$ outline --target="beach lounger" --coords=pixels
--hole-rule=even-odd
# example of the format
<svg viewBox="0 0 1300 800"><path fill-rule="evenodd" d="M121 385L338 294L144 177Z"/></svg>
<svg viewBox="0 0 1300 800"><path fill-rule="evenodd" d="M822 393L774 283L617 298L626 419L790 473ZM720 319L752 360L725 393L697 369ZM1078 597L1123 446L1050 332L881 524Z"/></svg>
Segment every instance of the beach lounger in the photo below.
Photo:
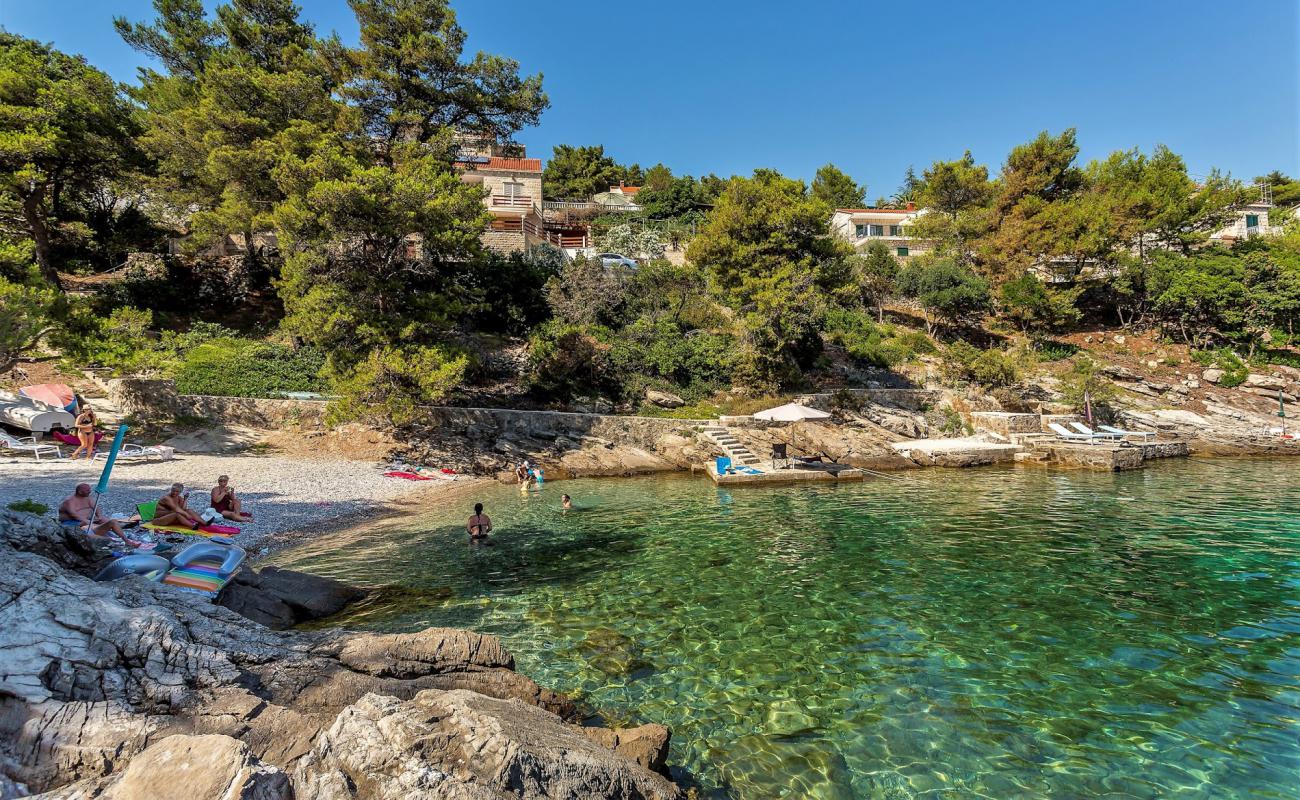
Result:
<svg viewBox="0 0 1300 800"><path fill-rule="evenodd" d="M167 446L144 446L125 442L118 454L118 460L138 458L146 460L155 456L159 461L171 460L174 456L174 448ZM106 449L97 449L91 460L107 453Z"/></svg>
<svg viewBox="0 0 1300 800"><path fill-rule="evenodd" d="M1074 430L1080 433L1094 437L1098 439L1108 439L1119 440L1123 438L1122 434L1117 434L1109 432L1103 432L1095 431L1082 423L1076 422L1071 422L1070 425Z"/></svg>
<svg viewBox="0 0 1300 800"><path fill-rule="evenodd" d="M1129 431L1106 425L1097 426L1103 431L1123 436L1129 436L1138 437L1144 439L1154 439L1157 433L1149 431Z"/></svg>
<svg viewBox="0 0 1300 800"><path fill-rule="evenodd" d="M1092 443L1099 440L1097 437L1087 434L1073 432L1058 423L1053 422L1048 424L1048 428L1060 438L1067 441L1082 442Z"/></svg>
<svg viewBox="0 0 1300 800"><path fill-rule="evenodd" d="M16 437L4 432L0 432L0 448L17 451L32 453L39 462L42 453L52 454L57 458L62 458L62 453L58 446L45 443L38 443L34 436L28 437Z"/></svg>

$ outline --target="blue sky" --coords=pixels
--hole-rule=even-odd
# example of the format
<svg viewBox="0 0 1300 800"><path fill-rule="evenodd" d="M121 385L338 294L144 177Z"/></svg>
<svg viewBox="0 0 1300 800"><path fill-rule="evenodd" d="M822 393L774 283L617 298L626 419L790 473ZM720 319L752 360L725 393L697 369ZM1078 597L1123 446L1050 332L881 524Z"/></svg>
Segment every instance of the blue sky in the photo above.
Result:
<svg viewBox="0 0 1300 800"><path fill-rule="evenodd" d="M1086 3L1038 2L735 2L657 2L462 0L453 4L470 36L470 47L513 57L529 72L542 72L552 104L539 127L520 134L531 155L546 157L555 143L601 144L621 162L665 163L679 173L746 174L758 166L809 179L820 164L833 162L869 186L869 199L895 191L907 166L960 156L965 148L996 170L1011 147L1044 130L1076 126L1085 159L1119 149L1167 144L1186 158L1194 175L1216 166L1245 179L1274 168L1300 174L1298 17L1296 0L1256 0L1245 7L1198 0L1090 0ZM111 28L111 16L152 19L150 0L0 0L0 26L83 55L121 81L132 81L143 59L123 44ZM318 28L354 41L357 27L344 0L298 0Z"/></svg>

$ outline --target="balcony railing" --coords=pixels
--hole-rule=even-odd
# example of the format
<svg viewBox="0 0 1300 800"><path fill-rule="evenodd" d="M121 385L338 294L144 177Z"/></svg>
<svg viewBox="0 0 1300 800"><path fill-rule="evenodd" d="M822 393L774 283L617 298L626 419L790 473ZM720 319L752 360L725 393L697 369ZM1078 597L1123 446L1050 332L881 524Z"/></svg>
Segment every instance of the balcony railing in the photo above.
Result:
<svg viewBox="0 0 1300 800"><path fill-rule="evenodd" d="M495 207L528 208L534 205L532 196L523 195L497 195L495 194L491 196L491 205Z"/></svg>

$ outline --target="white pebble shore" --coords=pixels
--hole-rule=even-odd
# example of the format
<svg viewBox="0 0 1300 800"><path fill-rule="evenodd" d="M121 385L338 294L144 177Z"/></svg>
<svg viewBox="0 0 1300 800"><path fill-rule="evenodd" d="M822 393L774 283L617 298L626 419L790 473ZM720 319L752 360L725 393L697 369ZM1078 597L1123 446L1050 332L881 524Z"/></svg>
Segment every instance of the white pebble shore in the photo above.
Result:
<svg viewBox="0 0 1300 800"><path fill-rule="evenodd" d="M279 534L302 531L379 512L386 504L408 494L453 481L414 482L382 476L387 466L371 462L250 455L178 455L170 461L121 461L114 467L109 490L102 499L102 507L115 516L125 517L133 513L136 504L158 499L176 481L183 482L190 493L189 506L199 512L209 506L208 495L219 475L225 474L254 521L243 524L236 542L252 553L269 544ZM46 458L38 462L29 456L0 453L0 508L26 498L54 509L81 481L96 485L105 462Z"/></svg>

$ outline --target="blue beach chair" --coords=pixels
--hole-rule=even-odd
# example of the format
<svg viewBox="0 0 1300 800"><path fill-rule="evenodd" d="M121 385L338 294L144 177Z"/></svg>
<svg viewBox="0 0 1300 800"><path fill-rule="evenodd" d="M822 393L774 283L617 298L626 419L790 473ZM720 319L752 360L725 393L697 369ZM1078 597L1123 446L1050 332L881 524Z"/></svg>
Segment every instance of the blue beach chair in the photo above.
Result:
<svg viewBox="0 0 1300 800"><path fill-rule="evenodd" d="M716 457L715 467L718 475L722 475L727 474L732 468L732 462L730 457Z"/></svg>

